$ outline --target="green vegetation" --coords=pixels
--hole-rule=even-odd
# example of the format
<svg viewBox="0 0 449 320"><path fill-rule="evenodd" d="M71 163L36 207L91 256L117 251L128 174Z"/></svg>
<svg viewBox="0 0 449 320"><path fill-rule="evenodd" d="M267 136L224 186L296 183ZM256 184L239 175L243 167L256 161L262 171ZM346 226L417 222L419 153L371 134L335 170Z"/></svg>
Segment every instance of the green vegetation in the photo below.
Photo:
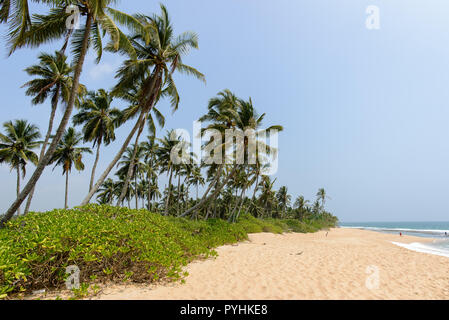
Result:
<svg viewBox="0 0 449 320"><path fill-rule="evenodd" d="M247 239L247 233L266 232L280 233L289 231L300 232L314 232L322 228L334 226L335 221L322 219L305 222L292 219L284 220L267 219L260 220L248 215L242 215L237 223L232 224L220 219L215 219L196 221L182 218L166 217L143 210L134 210L108 206L91 205L71 210L57 210L41 213L30 213L26 216L17 218L8 222L7 228L0 230L0 297L5 298L9 295L21 292L28 293L34 290L45 288L51 289L64 288L65 268L71 264L80 267L80 282L87 284L93 280L130 281L147 283L162 280L173 281L183 279L182 267L194 259L205 258L217 255L213 248Z"/></svg>

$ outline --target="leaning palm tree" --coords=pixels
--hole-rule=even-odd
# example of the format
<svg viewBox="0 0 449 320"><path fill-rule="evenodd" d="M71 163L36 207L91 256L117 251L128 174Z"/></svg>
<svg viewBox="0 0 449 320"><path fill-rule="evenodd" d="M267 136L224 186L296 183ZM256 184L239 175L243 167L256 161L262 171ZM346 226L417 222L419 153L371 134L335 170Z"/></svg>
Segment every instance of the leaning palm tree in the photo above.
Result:
<svg viewBox="0 0 449 320"><path fill-rule="evenodd" d="M102 143L106 146L115 140L115 129L122 114L121 114L120 110L111 106L113 98L106 90L101 89L96 92L89 92L88 97L84 103L80 106L80 112L74 116L73 121L75 125L83 125L84 142L93 142L92 148L96 148L96 157L92 169L89 187L89 192L93 186L96 168L100 157L100 150Z"/></svg>
<svg viewBox="0 0 449 320"><path fill-rule="evenodd" d="M33 97L32 104L35 105L44 103L47 99L51 99L51 109L47 132L40 151L39 160L43 159L50 137L52 133L54 120L59 101L66 103L68 102L73 81L71 74L73 71L72 67L67 63L67 57L62 53L57 51L54 55L43 53L39 55L39 64L25 69L28 75L37 77L22 86L27 88L26 95ZM25 209L25 214L29 211L35 188L33 188L28 197ZM83 96L86 89L80 83L78 95Z"/></svg>
<svg viewBox="0 0 449 320"><path fill-rule="evenodd" d="M134 87L130 88L127 92L121 92L119 95L121 99L127 101L131 105L124 110L120 119L120 125L127 121L134 118L139 114L140 110L140 104L139 97L143 89L142 84L136 83ZM165 118L161 112L154 106L147 114L147 119L148 127L150 135L154 137L156 134L156 127L153 115L155 116L158 124L161 128L165 126ZM125 183L124 183L120 198L123 200L127 190L132 174L131 170L125 177ZM135 141L135 145L139 145L140 131L139 131ZM138 149L134 149L134 153L133 157L135 157Z"/></svg>
<svg viewBox="0 0 449 320"><path fill-rule="evenodd" d="M145 125L148 114L160 97L169 97L174 112L179 107L179 95L172 75L176 71L204 80L204 75L192 67L182 63L182 58L192 48L198 48L198 41L196 33L184 32L179 37L174 37L173 27L166 8L161 4L161 15L148 16L140 15L134 17L142 27L129 36L136 56L129 56L129 50L121 49L121 51L130 57L119 70L116 76L119 80L112 92L118 96L134 87L136 82L142 83L142 88L139 92L138 99L140 109L138 119L122 147L101 176L92 190L83 201L82 205L87 204L97 189L101 185L120 158L137 131L136 144L138 146L138 139ZM128 172L127 179L128 181L132 172Z"/></svg>
<svg viewBox="0 0 449 320"><path fill-rule="evenodd" d="M237 130L243 133L248 129L252 129L256 133L260 130L265 114L259 116L252 103L251 97L248 102L238 98L230 90L226 89L210 100L208 107L208 112L199 119L202 122L206 121L210 123L203 131L211 129L219 131L222 137L226 135L227 130ZM220 178L224 170L225 162L223 161L218 167L216 179L212 181L205 193L201 201L193 207L183 213L181 216L185 216L191 212L200 208L216 198L227 183L243 165L238 163L233 165L227 177L219 184ZM256 155L249 155L249 139L245 136L243 140L243 146L237 146L237 148L243 147L243 161L248 165L252 156ZM271 153L276 150L271 149L260 140L256 143L263 148L257 152L263 154ZM234 146L228 145L225 141L221 146L224 153ZM283 130L282 126L272 126L264 130L269 130L274 129L279 131ZM214 191L209 197L208 194L214 186ZM249 186L245 185L245 190L243 190L243 195Z"/></svg>
<svg viewBox="0 0 449 320"><path fill-rule="evenodd" d="M245 164L240 173L247 176L240 185L242 191L240 203L240 208L236 215L231 218L235 221L239 216L244 199L244 195L246 191L253 183L258 182L258 177L261 173L261 169L268 163L261 163L260 158L263 156L277 152L275 149L266 145L264 141L258 141L256 136L254 137L254 141L250 142L250 137L245 136L243 140L243 159ZM248 101L240 99L237 105L238 109L237 108L238 117L235 118L237 130L238 128L242 133L249 129L252 130L256 134L261 130L262 122L266 114L259 115L253 105L252 99L250 97ZM283 127L279 125L273 125L261 131L271 131L269 130L283 131ZM258 144L255 154L250 154L250 148L249 150L250 143ZM248 174L247 169L250 173L252 165L257 168L254 175ZM255 192L252 197L255 198Z"/></svg>
<svg viewBox="0 0 449 320"><path fill-rule="evenodd" d="M64 39L67 44L70 35L72 46L72 51L74 58L74 70L72 86L66 108L54 137L44 156L39 162L33 174L26 185L17 198L6 212L0 223L0 228L11 218L17 209L33 189L44 170L51 160L64 133L72 113L79 90L79 82L86 55L90 46L94 48L97 54L97 62L101 60L103 49L102 37L108 35L111 40L109 47L116 50L123 47L131 56L135 56L135 51L129 40L116 25L114 20L122 24L126 24L127 28L137 32L141 27L134 18L110 7L117 0L77 0L71 1L41 0L54 5L48 14L34 14L31 20L28 15L26 21L31 21L30 27L23 27L19 38L14 33L12 29L9 36L15 39L10 52L22 47L36 47L55 40ZM78 29L67 29L67 21L70 15L67 10L69 6L76 6L83 20ZM3 0L1 4L9 3L10 1ZM19 4L28 3L25 0ZM20 1L15 0L14 4ZM2 16L9 16L9 13Z"/></svg>
<svg viewBox="0 0 449 320"><path fill-rule="evenodd" d="M69 175L72 169L73 164L78 171L83 171L85 166L82 159L84 153L92 153L89 148L81 147L77 146L83 141L83 134L76 132L74 128L68 128L60 142L49 164L55 163L55 167L57 166L61 166L66 177L65 188L65 203L64 208L67 209L68 207L68 197Z"/></svg>
<svg viewBox="0 0 449 320"><path fill-rule="evenodd" d="M238 218L244 201L245 193L250 184L254 183L249 179L249 175L246 169L246 166L241 166L237 173L234 177L233 185L236 191L237 192L240 188L241 192L239 198L236 198L236 203L234 209L228 218L229 223L230 222L235 222ZM238 207L240 207L238 210L237 212Z"/></svg>
<svg viewBox="0 0 449 320"><path fill-rule="evenodd" d="M217 130L224 138L226 130L235 129L236 124L236 120L238 117L238 98L230 90L226 89L226 90L219 92L218 95L210 100L208 106L208 112L199 119L199 121L209 123L207 127L203 128L203 132L210 130ZM219 164L215 163L210 166L211 171L215 172L215 177L211 180L200 201L180 215L181 218L193 212L200 209L215 199L223 188L233 176L237 170L237 166L233 166L233 168L222 182L221 179L222 175L226 172L225 157L228 146L224 143L217 145L217 148L221 148L222 152L221 157L221 161Z"/></svg>
<svg viewBox="0 0 449 320"><path fill-rule="evenodd" d="M16 187L17 196L20 192L20 183L21 171L23 177L26 175L26 165L30 162L37 166L38 161L38 157L32 150L38 148L41 142L36 140L41 136L37 126L30 124L25 120L15 120L14 122L10 121L3 124L5 130L5 134L0 134L0 163L9 163L11 170L15 169L17 174L17 189ZM20 215L20 205L17 210L17 214Z"/></svg>

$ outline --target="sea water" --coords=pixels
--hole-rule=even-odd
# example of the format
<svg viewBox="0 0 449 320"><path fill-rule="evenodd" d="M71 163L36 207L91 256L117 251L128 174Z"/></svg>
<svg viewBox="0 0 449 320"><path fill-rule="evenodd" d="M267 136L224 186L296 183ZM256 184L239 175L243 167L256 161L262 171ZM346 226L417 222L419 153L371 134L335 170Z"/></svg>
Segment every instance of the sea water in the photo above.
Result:
<svg viewBox="0 0 449 320"><path fill-rule="evenodd" d="M418 242L409 244L404 244L397 242L393 242L394 244L414 251L427 253L442 256L449 257L449 222L366 222L362 223L340 223L340 227L352 228L375 231L393 234L401 234L429 238L433 238L434 242L428 242L422 243Z"/></svg>

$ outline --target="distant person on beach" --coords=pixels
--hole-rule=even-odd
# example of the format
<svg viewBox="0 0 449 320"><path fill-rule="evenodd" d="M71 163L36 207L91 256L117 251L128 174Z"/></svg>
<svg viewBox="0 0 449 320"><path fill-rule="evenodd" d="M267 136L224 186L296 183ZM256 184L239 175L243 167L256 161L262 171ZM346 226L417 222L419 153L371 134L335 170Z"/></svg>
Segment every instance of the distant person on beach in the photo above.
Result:
<svg viewBox="0 0 449 320"><path fill-rule="evenodd" d="M400 232L400 236L402 237L402 232Z"/></svg>
<svg viewBox="0 0 449 320"><path fill-rule="evenodd" d="M446 231L445 233L445 237L449 236L448 235Z"/></svg>

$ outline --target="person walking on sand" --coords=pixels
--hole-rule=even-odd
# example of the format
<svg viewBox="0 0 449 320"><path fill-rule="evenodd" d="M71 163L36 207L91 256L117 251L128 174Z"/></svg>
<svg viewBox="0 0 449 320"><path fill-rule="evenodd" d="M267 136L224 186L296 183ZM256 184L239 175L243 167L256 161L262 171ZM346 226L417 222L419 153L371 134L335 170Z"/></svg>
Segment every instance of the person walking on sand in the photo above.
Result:
<svg viewBox="0 0 449 320"><path fill-rule="evenodd" d="M400 232L400 236L402 237L402 232Z"/></svg>

